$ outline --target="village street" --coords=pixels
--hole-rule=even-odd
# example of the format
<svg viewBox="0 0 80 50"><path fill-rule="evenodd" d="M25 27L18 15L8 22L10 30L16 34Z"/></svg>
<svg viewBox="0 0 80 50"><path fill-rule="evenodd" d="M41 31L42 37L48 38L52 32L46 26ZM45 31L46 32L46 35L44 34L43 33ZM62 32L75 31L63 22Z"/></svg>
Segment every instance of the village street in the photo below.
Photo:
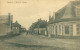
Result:
<svg viewBox="0 0 80 50"><path fill-rule="evenodd" d="M27 36L24 32L24 34L14 37L13 38L2 41L0 41L1 45L0 43L0 50L80 50L80 40L78 39L61 39L51 38L41 35L32 35L28 34Z"/></svg>

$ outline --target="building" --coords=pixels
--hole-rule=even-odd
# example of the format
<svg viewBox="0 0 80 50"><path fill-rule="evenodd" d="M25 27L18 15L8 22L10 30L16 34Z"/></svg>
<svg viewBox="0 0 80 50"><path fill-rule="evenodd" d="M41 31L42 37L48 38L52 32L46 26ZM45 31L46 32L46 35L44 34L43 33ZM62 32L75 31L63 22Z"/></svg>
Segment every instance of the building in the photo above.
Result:
<svg viewBox="0 0 80 50"><path fill-rule="evenodd" d="M14 34L19 33L20 33L21 29L21 25L16 21L17 22L13 23L12 31Z"/></svg>
<svg viewBox="0 0 80 50"><path fill-rule="evenodd" d="M20 30L21 34L23 32L27 32L26 28L22 26L21 26Z"/></svg>
<svg viewBox="0 0 80 50"><path fill-rule="evenodd" d="M55 11L55 15L52 16L54 16L53 19L55 20L48 22L48 24L47 29L49 38L51 35L52 35L56 37L61 36L80 36L80 1L70 1L68 4L56 12Z"/></svg>
<svg viewBox="0 0 80 50"><path fill-rule="evenodd" d="M6 35L8 32L11 32L12 28L13 17L14 16L9 13L8 15L0 15L0 36Z"/></svg>
<svg viewBox="0 0 80 50"><path fill-rule="evenodd" d="M36 34L43 35L47 35L47 33L46 28L36 28L34 29L35 33Z"/></svg>
<svg viewBox="0 0 80 50"><path fill-rule="evenodd" d="M32 24L30 28L30 30L32 33L33 35L33 33L41 35L46 35L47 31L46 32L47 22L46 20L42 20L41 18L39 19L38 20L38 21Z"/></svg>

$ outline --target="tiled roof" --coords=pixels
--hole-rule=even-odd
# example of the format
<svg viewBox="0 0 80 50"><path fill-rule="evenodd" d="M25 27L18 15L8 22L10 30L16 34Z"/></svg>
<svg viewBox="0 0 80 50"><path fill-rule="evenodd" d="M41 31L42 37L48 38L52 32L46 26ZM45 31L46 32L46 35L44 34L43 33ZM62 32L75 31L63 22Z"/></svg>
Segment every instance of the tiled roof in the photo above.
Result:
<svg viewBox="0 0 80 50"><path fill-rule="evenodd" d="M21 25L16 21L17 22L13 23L13 27L20 27Z"/></svg>
<svg viewBox="0 0 80 50"><path fill-rule="evenodd" d="M72 1L70 2L64 7L56 12L55 14L56 18L55 16L56 20L61 19L68 18L72 18L77 17L76 14L76 6L79 6L80 5L80 1Z"/></svg>
<svg viewBox="0 0 80 50"><path fill-rule="evenodd" d="M53 23L68 21L80 21L80 16L77 16L76 13L76 7L79 6L80 6L80 1L70 1L67 5L60 9L56 12L55 13L55 21L50 22Z"/></svg>

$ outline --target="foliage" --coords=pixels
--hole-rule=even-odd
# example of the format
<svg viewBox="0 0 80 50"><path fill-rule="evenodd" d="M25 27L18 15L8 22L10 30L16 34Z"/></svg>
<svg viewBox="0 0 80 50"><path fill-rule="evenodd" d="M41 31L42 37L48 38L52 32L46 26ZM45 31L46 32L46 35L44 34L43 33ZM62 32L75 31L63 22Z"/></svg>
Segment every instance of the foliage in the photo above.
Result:
<svg viewBox="0 0 80 50"><path fill-rule="evenodd" d="M35 22L31 25L29 30L32 30L39 27L40 28L46 28L47 24L47 21L43 20L37 20L39 21Z"/></svg>

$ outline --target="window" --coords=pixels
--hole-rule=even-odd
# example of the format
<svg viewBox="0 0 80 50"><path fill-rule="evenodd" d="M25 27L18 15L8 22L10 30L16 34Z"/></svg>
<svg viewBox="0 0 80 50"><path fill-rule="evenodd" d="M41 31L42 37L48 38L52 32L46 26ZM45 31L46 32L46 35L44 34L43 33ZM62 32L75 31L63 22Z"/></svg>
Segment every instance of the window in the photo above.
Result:
<svg viewBox="0 0 80 50"><path fill-rule="evenodd" d="M69 26L65 26L65 34L69 34Z"/></svg>
<svg viewBox="0 0 80 50"><path fill-rule="evenodd" d="M77 24L77 34L80 34L80 24Z"/></svg>
<svg viewBox="0 0 80 50"><path fill-rule="evenodd" d="M70 25L69 29L71 34L73 34L73 25Z"/></svg>
<svg viewBox="0 0 80 50"><path fill-rule="evenodd" d="M80 6L77 6L76 9L76 16L80 16Z"/></svg>

